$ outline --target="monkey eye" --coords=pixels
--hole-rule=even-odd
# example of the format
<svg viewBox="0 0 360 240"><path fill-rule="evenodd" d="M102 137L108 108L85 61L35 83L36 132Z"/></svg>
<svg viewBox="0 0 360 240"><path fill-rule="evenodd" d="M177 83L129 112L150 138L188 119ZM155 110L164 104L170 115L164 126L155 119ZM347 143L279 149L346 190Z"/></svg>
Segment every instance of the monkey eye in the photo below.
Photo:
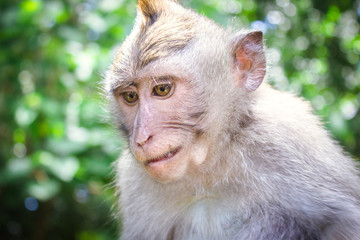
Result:
<svg viewBox="0 0 360 240"><path fill-rule="evenodd" d="M172 88L172 85L170 84L158 84L160 85L156 85L153 90L153 94L156 96L164 96L168 95Z"/></svg>
<svg viewBox="0 0 360 240"><path fill-rule="evenodd" d="M137 93L135 92L127 91L129 92L125 92L121 93L122 96L126 102L131 104L136 102L137 101L139 97Z"/></svg>

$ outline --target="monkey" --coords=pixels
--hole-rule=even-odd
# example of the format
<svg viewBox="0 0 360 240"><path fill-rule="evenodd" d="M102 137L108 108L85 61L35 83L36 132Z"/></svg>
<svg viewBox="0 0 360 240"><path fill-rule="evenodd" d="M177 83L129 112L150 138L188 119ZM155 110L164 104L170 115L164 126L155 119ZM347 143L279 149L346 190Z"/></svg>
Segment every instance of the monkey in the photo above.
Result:
<svg viewBox="0 0 360 240"><path fill-rule="evenodd" d="M121 45L103 79L103 87L114 124L128 143L120 157L115 163L119 210L122 225L121 239L192 240L215 240L220 239L245 240L360 240L360 180L356 163L332 138L306 101L292 94L276 90L266 82L267 63L262 32L247 30L235 31L221 27L210 19L182 6L176 0L138 0L138 8L134 28Z"/></svg>

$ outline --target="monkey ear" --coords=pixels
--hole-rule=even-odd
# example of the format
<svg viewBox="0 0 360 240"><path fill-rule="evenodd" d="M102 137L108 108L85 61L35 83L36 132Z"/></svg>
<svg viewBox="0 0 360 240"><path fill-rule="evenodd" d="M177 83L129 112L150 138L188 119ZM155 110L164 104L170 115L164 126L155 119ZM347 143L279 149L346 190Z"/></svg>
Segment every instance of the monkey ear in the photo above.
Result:
<svg viewBox="0 0 360 240"><path fill-rule="evenodd" d="M149 21L151 25L153 23L157 20L159 13L161 13L165 8L166 10L166 4L169 2L177 2L177 0L138 0L138 8L139 10L145 18L148 23Z"/></svg>
<svg viewBox="0 0 360 240"><path fill-rule="evenodd" d="M261 31L256 31L245 34L241 34L235 37L233 52L234 66L234 80L239 86L247 91L253 91L257 89L263 81L266 71L266 62L265 55L263 47L263 35Z"/></svg>

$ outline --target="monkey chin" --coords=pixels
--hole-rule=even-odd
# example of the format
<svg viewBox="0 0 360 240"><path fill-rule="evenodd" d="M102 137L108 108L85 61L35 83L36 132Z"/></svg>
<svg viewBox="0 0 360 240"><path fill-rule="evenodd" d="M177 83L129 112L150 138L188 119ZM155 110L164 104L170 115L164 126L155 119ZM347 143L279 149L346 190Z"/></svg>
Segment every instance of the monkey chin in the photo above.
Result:
<svg viewBox="0 0 360 240"><path fill-rule="evenodd" d="M184 149L182 147L178 147L164 154L160 157L150 159L144 162L145 168L148 173L156 180L163 183L173 182L179 179L185 175L186 170L188 166L188 162L185 160L186 158Z"/></svg>
<svg viewBox="0 0 360 240"><path fill-rule="evenodd" d="M182 147L178 147L164 154L160 157L155 158L145 161L144 163L146 171L158 182L167 183L173 182L179 180L185 176L189 172L189 168L193 169L200 165L206 160L209 150L209 146L206 142L198 140L197 142L187 146Z"/></svg>

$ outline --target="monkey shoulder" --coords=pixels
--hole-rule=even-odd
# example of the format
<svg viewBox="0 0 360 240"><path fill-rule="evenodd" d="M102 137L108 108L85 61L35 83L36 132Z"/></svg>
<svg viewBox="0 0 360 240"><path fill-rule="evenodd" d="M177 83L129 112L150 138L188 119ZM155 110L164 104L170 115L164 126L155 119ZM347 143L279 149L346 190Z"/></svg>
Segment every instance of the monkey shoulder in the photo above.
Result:
<svg viewBox="0 0 360 240"><path fill-rule="evenodd" d="M252 109L255 120L252 130L257 134L253 135L256 140L268 143L267 146L271 146L278 149L280 152L292 155L294 157L305 161L312 160L317 162L328 161L325 165L333 161L349 163L344 155L342 150L332 138L329 133L325 128L319 117L314 114L310 103L290 93L278 91L266 85L258 90L260 91L255 95L254 105Z"/></svg>
<svg viewBox="0 0 360 240"><path fill-rule="evenodd" d="M319 130L320 125L321 125L318 117L314 115L310 103L292 93L280 91L275 89L267 84L263 84L258 90L253 93L254 101L254 105L252 109L254 112L255 117L261 117L261 122L269 124L277 124L275 123L290 125L299 128L305 128L309 127L314 128L311 130Z"/></svg>
<svg viewBox="0 0 360 240"><path fill-rule="evenodd" d="M360 191L358 187L360 183L358 171L353 160L344 154L342 149L332 138L319 119L313 112L310 104L304 100L289 93L281 92L265 85L257 94L253 109L255 118L254 125L248 134L253 138L252 145L247 145L248 148L257 148L248 157L258 165L258 177L265 179L260 185L259 189L263 188L263 192L277 197L268 199L278 201L283 210L296 214L296 221L312 219L312 223L316 222L318 230L328 228L322 224L332 224L332 229L342 221L350 221L348 225L360 230ZM355 239L352 237L343 239Z"/></svg>
<svg viewBox="0 0 360 240"><path fill-rule="evenodd" d="M252 151L254 155L248 157L258 159L263 163L267 164L266 169L274 169L275 172L291 176L289 181L304 184L305 179L314 184L326 182L329 186L333 183L337 183L339 189L341 184L352 185L359 182L358 172L355 165L355 161L345 154L342 149L325 128L319 118L314 114L309 102L290 93L283 92L276 90L265 84L259 91L255 97L255 102L253 107L254 123L246 134L253 140L245 147L252 148L256 145L256 151ZM275 165L272 167L268 164Z"/></svg>

